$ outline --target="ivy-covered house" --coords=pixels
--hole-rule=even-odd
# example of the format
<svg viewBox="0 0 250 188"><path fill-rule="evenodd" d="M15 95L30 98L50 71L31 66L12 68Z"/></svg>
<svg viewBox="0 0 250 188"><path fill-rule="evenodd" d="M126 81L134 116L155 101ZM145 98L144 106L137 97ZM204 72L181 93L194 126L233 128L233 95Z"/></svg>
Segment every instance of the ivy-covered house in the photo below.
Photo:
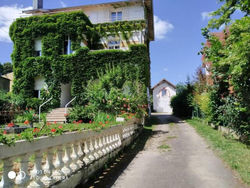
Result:
<svg viewBox="0 0 250 188"><path fill-rule="evenodd" d="M40 103L52 97L51 108L64 107L73 97L77 97L75 103L82 104L84 88L88 80L97 76L97 72L108 65L106 64L121 65L130 77L136 77L145 83L147 87L150 87L150 68L149 43L154 40L153 11L152 4L152 0L143 0L115 2L102 4L89 5L55 9L43 9L42 0L34 0L34 6L33 10L25 11L26 14L30 14L32 16L17 19L10 27L10 36L14 44L14 49L12 54L12 58L14 67L14 78L13 92L22 95L28 103ZM35 98L41 99L38 102Z"/></svg>

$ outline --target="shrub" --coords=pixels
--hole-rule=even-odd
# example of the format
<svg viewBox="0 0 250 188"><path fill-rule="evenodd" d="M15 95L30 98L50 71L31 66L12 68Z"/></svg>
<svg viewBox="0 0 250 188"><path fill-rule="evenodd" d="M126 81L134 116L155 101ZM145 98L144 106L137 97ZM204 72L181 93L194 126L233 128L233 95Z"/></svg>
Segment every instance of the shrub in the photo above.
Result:
<svg viewBox="0 0 250 188"><path fill-rule="evenodd" d="M179 84L175 87L177 87L177 91L176 96L172 97L171 102L171 104L170 104L173 109L173 114L180 117L191 117L192 115L193 108L192 106L193 90L193 86L190 84L185 85L181 84Z"/></svg>

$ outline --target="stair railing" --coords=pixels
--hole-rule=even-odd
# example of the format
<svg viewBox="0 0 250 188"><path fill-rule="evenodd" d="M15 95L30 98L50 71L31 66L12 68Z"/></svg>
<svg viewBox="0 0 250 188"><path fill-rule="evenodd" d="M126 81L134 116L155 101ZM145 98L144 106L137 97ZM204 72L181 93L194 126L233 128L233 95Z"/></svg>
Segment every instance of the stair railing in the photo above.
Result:
<svg viewBox="0 0 250 188"><path fill-rule="evenodd" d="M67 111L68 105L72 103L76 98L75 96L74 98L65 105L65 114L67 114Z"/></svg>
<svg viewBox="0 0 250 188"><path fill-rule="evenodd" d="M40 124L40 119L41 111L41 107L44 106L44 105L52 100L52 97L46 101L41 105L39 107L39 122Z"/></svg>

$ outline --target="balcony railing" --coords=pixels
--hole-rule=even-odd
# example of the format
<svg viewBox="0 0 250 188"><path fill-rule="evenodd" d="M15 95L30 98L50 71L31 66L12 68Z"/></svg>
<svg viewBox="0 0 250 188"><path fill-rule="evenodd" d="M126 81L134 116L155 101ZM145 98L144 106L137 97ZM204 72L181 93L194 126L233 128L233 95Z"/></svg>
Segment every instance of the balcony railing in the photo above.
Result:
<svg viewBox="0 0 250 188"><path fill-rule="evenodd" d="M8 147L10 146L0 144L0 159L3 163L2 178L0 185L1 188L14 187L49 187L53 185L53 187L74 187L84 180L87 180L97 170L103 167L103 166L108 159L114 157L122 148L131 143L136 136L140 127L136 122L134 122L127 125L119 125L99 131L92 131L74 132L66 133L62 135L54 137L41 137L32 142L24 141L20 141L16 142L15 146Z"/></svg>

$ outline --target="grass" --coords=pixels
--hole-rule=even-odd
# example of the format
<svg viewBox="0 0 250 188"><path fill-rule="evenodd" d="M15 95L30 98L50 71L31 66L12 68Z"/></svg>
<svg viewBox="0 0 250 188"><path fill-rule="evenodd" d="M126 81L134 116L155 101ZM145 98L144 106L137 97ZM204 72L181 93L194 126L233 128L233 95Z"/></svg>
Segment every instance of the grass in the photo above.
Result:
<svg viewBox="0 0 250 188"><path fill-rule="evenodd" d="M188 123L193 126L200 135L206 139L212 148L223 159L227 165L228 165L239 174L243 182L249 185L250 185L250 147L234 139L224 137L223 134L215 130L211 127L204 124L199 120L191 119L193 120L187 120Z"/></svg>
<svg viewBox="0 0 250 188"><path fill-rule="evenodd" d="M157 148L160 149L166 150L170 149L170 146L165 144L163 144Z"/></svg>
<svg viewBox="0 0 250 188"><path fill-rule="evenodd" d="M169 124L170 128L173 128L175 125L176 124L172 122L170 123Z"/></svg>

